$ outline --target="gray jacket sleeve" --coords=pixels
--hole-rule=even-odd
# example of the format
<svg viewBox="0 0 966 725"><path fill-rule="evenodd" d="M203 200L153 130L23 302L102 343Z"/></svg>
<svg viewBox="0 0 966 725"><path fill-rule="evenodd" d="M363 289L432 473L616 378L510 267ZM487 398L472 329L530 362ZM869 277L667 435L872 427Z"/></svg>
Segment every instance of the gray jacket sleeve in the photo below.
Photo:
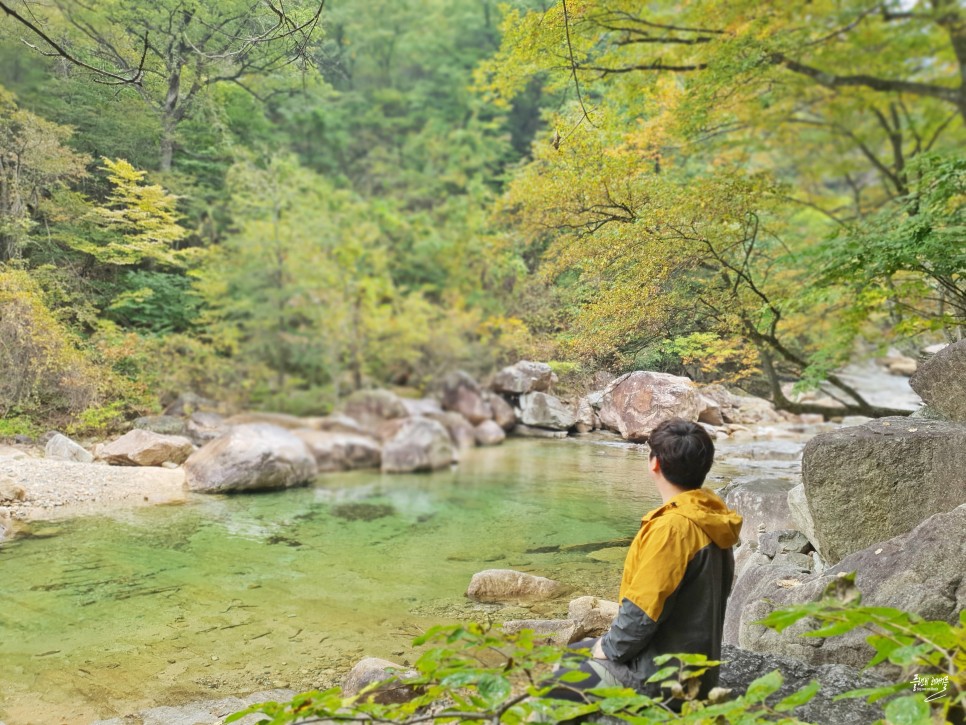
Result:
<svg viewBox="0 0 966 725"><path fill-rule="evenodd" d="M610 629L603 637L601 641L602 649L608 659L620 663L628 663L646 648L657 629L657 623L648 616L648 614L628 599L624 598L620 606L619 612Z"/></svg>

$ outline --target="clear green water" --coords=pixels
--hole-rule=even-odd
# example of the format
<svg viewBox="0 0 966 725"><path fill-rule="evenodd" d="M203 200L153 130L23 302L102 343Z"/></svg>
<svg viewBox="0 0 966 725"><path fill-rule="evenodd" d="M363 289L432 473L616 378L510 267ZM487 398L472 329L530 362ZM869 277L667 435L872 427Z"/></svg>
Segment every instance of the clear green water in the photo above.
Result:
<svg viewBox="0 0 966 725"><path fill-rule="evenodd" d="M0 718L7 723L84 723L156 705L280 686L303 689L337 683L342 673L363 655L382 656L399 662L412 657L411 638L432 624L463 619L540 617L564 615L570 596L526 610L473 604L462 596L472 574L484 568L515 568L558 579L571 586L571 593L616 597L621 563L620 551L526 553L533 549L599 542L634 535L641 514L657 502L643 469L646 453L638 447L583 441L511 441L501 447L467 452L457 470L429 475L385 476L372 472L326 476L313 487L270 494L193 498L185 505L141 509L120 514L36 525L41 537L19 539L0 548L0 635Z"/></svg>

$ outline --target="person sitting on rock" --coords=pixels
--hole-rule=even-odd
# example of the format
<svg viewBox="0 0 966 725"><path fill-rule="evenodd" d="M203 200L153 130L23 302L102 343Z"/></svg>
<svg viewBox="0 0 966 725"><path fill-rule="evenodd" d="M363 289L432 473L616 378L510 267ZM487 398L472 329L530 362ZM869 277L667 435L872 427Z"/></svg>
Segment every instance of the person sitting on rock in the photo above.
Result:
<svg viewBox="0 0 966 725"><path fill-rule="evenodd" d="M701 487L713 463L714 447L710 436L702 426L676 417L661 423L649 435L649 471L664 504L646 514L626 556L619 594L620 610L609 631L599 639L582 640L569 646L574 649L590 649L593 658L587 659L572 654L557 673L577 668L588 676L576 684L557 681L546 697L582 702L587 699L584 691L596 687L625 686L653 697L661 697L659 684L646 682L660 667L653 662L657 655L679 653L700 653L715 661L720 655L726 603L732 587L734 564L732 547L737 543L742 522L741 516L728 508L717 495ZM698 697L705 697L718 681L717 667L712 667L701 676Z"/></svg>

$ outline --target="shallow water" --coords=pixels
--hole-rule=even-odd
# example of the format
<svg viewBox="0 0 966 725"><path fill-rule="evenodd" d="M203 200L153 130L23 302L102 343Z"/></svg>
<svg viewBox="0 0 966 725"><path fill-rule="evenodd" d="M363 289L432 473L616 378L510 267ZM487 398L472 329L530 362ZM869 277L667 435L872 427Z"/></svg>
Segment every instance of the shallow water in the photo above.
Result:
<svg viewBox="0 0 966 725"><path fill-rule="evenodd" d="M576 592L615 596L621 563L583 551L526 553L530 550L606 541L634 534L640 515L657 501L641 474L646 454L641 447L576 441L514 441L498 448L469 451L456 470L429 475L385 476L372 472L322 477L314 487L260 495L192 498L186 505L143 509L116 515L37 525L37 537L19 539L0 548L2 658L0 662L0 718L7 723L87 722L155 705L282 684L301 689L331 683L363 654L406 660L412 637L432 624L469 617L553 616L565 613L568 597L536 607L530 613L471 604L462 595L472 574L482 569L511 567L563 580Z"/></svg>
<svg viewBox="0 0 966 725"><path fill-rule="evenodd" d="M432 624L461 620L563 616L570 597L585 594L616 598L623 552L605 543L635 534L642 514L659 502L644 472L646 448L594 437L560 441L512 440L498 448L469 450L456 470L428 475L383 476L374 471L324 476L313 487L270 494L193 498L185 505L141 509L111 516L36 525L36 535L0 547L2 657L0 661L0 718L7 723L84 723L158 705L274 687L308 689L337 683L346 669L363 656L378 656L402 662L412 658L411 639ZM569 595L527 609L474 604L462 596L473 573L486 568L514 568L558 579L570 587ZM725 460L713 470L712 487L725 483L742 469ZM568 546L596 543L600 549L566 550Z"/></svg>

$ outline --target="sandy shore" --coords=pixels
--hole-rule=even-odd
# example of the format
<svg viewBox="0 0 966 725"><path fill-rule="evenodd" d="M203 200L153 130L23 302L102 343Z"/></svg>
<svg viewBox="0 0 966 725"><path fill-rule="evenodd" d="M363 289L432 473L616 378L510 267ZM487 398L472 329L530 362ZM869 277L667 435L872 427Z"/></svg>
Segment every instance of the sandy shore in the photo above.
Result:
<svg viewBox="0 0 966 725"><path fill-rule="evenodd" d="M120 467L97 463L78 463L45 459L41 448L0 446L0 523L5 519L16 529L19 522L56 519L104 512L120 508L183 501L186 497L183 468L171 469L156 467Z"/></svg>

